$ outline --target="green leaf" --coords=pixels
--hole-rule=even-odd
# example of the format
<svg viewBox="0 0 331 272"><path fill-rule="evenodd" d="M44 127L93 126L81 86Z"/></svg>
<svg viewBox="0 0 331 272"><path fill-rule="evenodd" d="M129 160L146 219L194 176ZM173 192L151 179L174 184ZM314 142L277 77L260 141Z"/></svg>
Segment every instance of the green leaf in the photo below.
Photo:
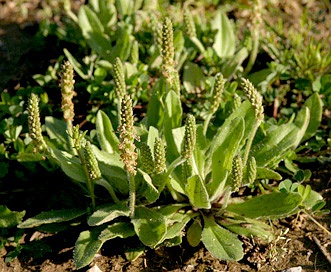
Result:
<svg viewBox="0 0 331 272"><path fill-rule="evenodd" d="M257 167L256 179L264 179L277 180L281 180L282 178L282 176L278 173L270 169L262 167Z"/></svg>
<svg viewBox="0 0 331 272"><path fill-rule="evenodd" d="M87 80L88 78L87 71L83 71L83 67L82 66L73 56L65 47L63 50L65 55L69 61L72 65L77 74L83 79Z"/></svg>
<svg viewBox="0 0 331 272"><path fill-rule="evenodd" d="M72 155L64 151L59 151L61 150L53 149L53 154L58 161L59 161L61 168L66 175L71 178L77 181L82 182L86 182L86 176L84 172L83 168L79 159Z"/></svg>
<svg viewBox="0 0 331 272"><path fill-rule="evenodd" d="M132 224L133 223L135 231L139 238L142 243L147 246L153 248L161 242L166 234L167 229L166 224L165 218L159 213L153 210L149 209L145 207L136 207L135 212L134 218L131 219Z"/></svg>
<svg viewBox="0 0 331 272"><path fill-rule="evenodd" d="M231 78L241 66L244 61L248 56L249 55L248 52L247 48L243 47L226 61L221 67L221 72L225 78Z"/></svg>
<svg viewBox="0 0 331 272"><path fill-rule="evenodd" d="M131 15L132 14L134 10L134 6L132 2L129 0L116 0L116 8L121 18L122 18L127 15Z"/></svg>
<svg viewBox="0 0 331 272"><path fill-rule="evenodd" d="M104 28L98 17L96 13L89 8L88 6L84 5L79 9L78 18L78 22L81 29L84 37L91 48L101 56L105 59L112 62L116 56L112 55L109 49L111 42L109 38L104 35Z"/></svg>
<svg viewBox="0 0 331 272"><path fill-rule="evenodd" d="M105 28L110 27L116 23L117 21L117 11L115 5L109 1L99 0L97 5L94 5L93 8L95 12L96 12L100 21Z"/></svg>
<svg viewBox="0 0 331 272"><path fill-rule="evenodd" d="M160 193L159 192L158 190L153 184L151 177L146 173L140 169L138 169L139 172L142 176L144 183L144 184L147 187L144 193L144 197L151 203L155 202L158 198Z"/></svg>
<svg viewBox="0 0 331 272"><path fill-rule="evenodd" d="M318 192L311 190L311 188L308 184L306 187L300 184L298 187L298 190L300 194L301 194L304 200L303 201L304 208L308 210L311 209L317 204L323 201L323 197ZM304 188L303 192L300 192L301 187L302 188Z"/></svg>
<svg viewBox="0 0 331 272"><path fill-rule="evenodd" d="M216 53L220 58L229 57L233 55L235 51L235 43L236 43L234 31L232 25L230 21L226 15L222 10L218 10L215 17L212 22L211 25L213 30L217 30L217 32L215 36L214 41L213 47Z"/></svg>
<svg viewBox="0 0 331 272"><path fill-rule="evenodd" d="M303 106L308 108L310 113L310 119L309 124L303 138L302 138L301 142L303 142L314 136L314 135L319 127L322 119L323 109L323 103L318 93L315 92L314 94L309 97L306 101Z"/></svg>
<svg viewBox="0 0 331 272"><path fill-rule="evenodd" d="M4 205L0 205L0 228L8 228L16 225L19 224L25 215L26 212L24 211L20 212L14 211L12 211L9 209Z"/></svg>
<svg viewBox="0 0 331 272"><path fill-rule="evenodd" d="M169 220L167 220L168 222L167 230L166 234L163 239L163 242L167 240L174 239L172 238L178 237L182 237L183 235L183 230L186 225L191 219L191 218L195 216L194 214L176 214L176 215L175 219L174 217Z"/></svg>
<svg viewBox="0 0 331 272"><path fill-rule="evenodd" d="M240 203L235 203L229 204L226 210L248 218L260 218L273 219L282 218L294 214L296 209L302 202L302 197L297 193L293 193L289 192L283 193L274 192L272 193L263 195L252 198Z"/></svg>
<svg viewBox="0 0 331 272"><path fill-rule="evenodd" d="M181 126L182 118L182 110L180 96L172 90L170 90L167 95L165 99L164 126L164 134L167 144L167 158L172 161L173 160L179 156L172 133L173 129L177 128Z"/></svg>
<svg viewBox="0 0 331 272"><path fill-rule="evenodd" d="M208 194L209 192L210 201L213 201L218 198L223 191L228 174L231 172L232 167L232 163L233 157L237 154L240 143L244 134L244 120L241 118L236 118L228 125L224 123L219 131L213 142L214 146L213 145L214 150L212 156L212 182L208 183L207 186Z"/></svg>
<svg viewBox="0 0 331 272"><path fill-rule="evenodd" d="M111 239L118 238L116 237L122 238L126 238L131 237L135 235L135 232L132 224L128 222L117 222L109 226L102 231L98 237L98 239L104 243L105 242Z"/></svg>
<svg viewBox="0 0 331 272"><path fill-rule="evenodd" d="M147 127L153 126L157 128L163 127L162 126L164 115L164 107L162 99L162 96L163 90L166 84L165 85L164 81L162 77L153 87L151 95L149 101L147 109Z"/></svg>
<svg viewBox="0 0 331 272"><path fill-rule="evenodd" d="M89 218L87 222L89 226L97 226L113 220L118 217L123 216L129 217L130 213L129 207L128 206L126 202L122 202L124 203L113 204L104 206L105 207L97 208L97 209Z"/></svg>
<svg viewBox="0 0 331 272"><path fill-rule="evenodd" d="M100 146L102 150L107 152L110 153L118 152L118 147L119 141L116 135L110 120L108 116L101 110L99 110L96 117L96 127L98 139Z"/></svg>
<svg viewBox="0 0 331 272"><path fill-rule="evenodd" d="M204 227L202 232L201 239L204 245L209 252L215 257L221 260L237 261L243 258L243 254L242 243L235 234L223 228L217 224L212 216L204 216Z"/></svg>
<svg viewBox="0 0 331 272"><path fill-rule="evenodd" d="M265 223L260 220L256 220L247 218L239 217L229 218L231 217L227 217L223 220L218 221L218 223L225 227L232 232L233 232L239 235L245 236L249 238L254 237L259 237L267 241L271 241L269 240L273 238L273 230L271 226Z"/></svg>
<svg viewBox="0 0 331 272"><path fill-rule="evenodd" d="M79 217L87 213L86 212L85 210L71 209L64 209L62 210L53 210L45 212L41 212L41 213L24 221L18 225L18 228L31 228L39 226L45 224L57 223L62 222L66 222Z"/></svg>
<svg viewBox="0 0 331 272"><path fill-rule="evenodd" d="M152 126L150 126L148 132L148 136L147 143L151 150L154 150L154 147L155 139L159 137L159 133L158 129Z"/></svg>
<svg viewBox="0 0 331 272"><path fill-rule="evenodd" d="M195 247L199 245L201 240L202 230L202 228L200 220L194 220L194 221L187 231L187 240L190 245L190 246Z"/></svg>
<svg viewBox="0 0 331 272"><path fill-rule="evenodd" d="M88 265L92 262L95 255L101 248L103 243L102 241L98 239L99 233L100 235L100 230L98 229L91 229L93 230L89 230L81 232L75 244L74 254L73 259L74 257L75 265L77 270L84 267Z"/></svg>
<svg viewBox="0 0 331 272"><path fill-rule="evenodd" d="M54 139L61 143L64 147L62 148L66 149L70 148L69 137L66 132L67 128L67 125L65 121L61 120L59 120L51 116L46 116L45 119L45 124L47 133L50 138L50 139Z"/></svg>
<svg viewBox="0 0 331 272"><path fill-rule="evenodd" d="M144 253L146 248L143 244L140 245L134 248L130 247L131 248L125 248L125 255L126 259L130 262L132 262L134 261Z"/></svg>
<svg viewBox="0 0 331 272"><path fill-rule="evenodd" d="M209 199L208 193L203 181L200 176L196 175L195 175L187 179L188 184L186 185L185 192L189 199L191 204L196 208L201 209L210 209L211 205Z"/></svg>
<svg viewBox="0 0 331 272"><path fill-rule="evenodd" d="M309 109L305 106L299 113L294 123L289 123L278 126L277 125L270 127L267 131L266 137L252 147L250 155L255 157L257 165L261 167L266 167L273 168L277 166L279 162L283 159L287 152L296 148L299 144L301 140L304 135L306 130L309 123Z"/></svg>
<svg viewBox="0 0 331 272"><path fill-rule="evenodd" d="M199 89L203 89L204 85L203 87L205 77L201 69L198 65L191 62L187 62L184 67L183 78L183 85L186 90L188 94L196 92L197 87Z"/></svg>
<svg viewBox="0 0 331 272"><path fill-rule="evenodd" d="M118 35L116 45L113 47L107 60L108 60L113 63L116 57L119 57L122 61L126 61L128 58L130 54L131 44L130 40L130 36L129 32L125 29L122 29ZM109 44L108 47L109 49Z"/></svg>
<svg viewBox="0 0 331 272"><path fill-rule="evenodd" d="M157 210L160 214L161 214L167 219L169 219L181 209L186 207L190 206L187 202L187 204L182 203L180 204L173 204L164 206L160 208L159 206Z"/></svg>

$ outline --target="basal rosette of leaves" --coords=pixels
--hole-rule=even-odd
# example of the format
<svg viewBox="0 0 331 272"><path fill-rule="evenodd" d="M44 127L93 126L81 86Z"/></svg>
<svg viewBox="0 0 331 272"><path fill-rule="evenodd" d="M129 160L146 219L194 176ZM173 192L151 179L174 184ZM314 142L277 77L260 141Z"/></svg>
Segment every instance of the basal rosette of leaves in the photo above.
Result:
<svg viewBox="0 0 331 272"><path fill-rule="evenodd" d="M117 237L125 238L137 235L143 245L153 248L159 245L173 246L181 243L184 229L189 243L194 247L201 241L214 256L223 260L239 260L244 256L240 236L256 235L269 240L272 236L271 226L265 223L266 219L281 218L294 214L303 209L315 211L323 206L322 197L308 187L301 185L292 190L284 190L284 186L272 188L266 187L263 194L255 197L238 198L232 197L233 189L233 160L236 155L243 156L248 137L255 137L248 158L255 158L256 172L253 182L247 178L247 165L243 166L242 180L238 187L250 186L254 188L262 184L260 180L281 180L281 176L274 170L289 150L295 149L309 128L310 107L303 107L294 120L286 124L269 126L262 122L256 135L250 133L256 121L254 109L249 101L245 101L231 111L222 126L213 129L204 134L202 124L197 123L195 129L196 142L190 158L191 174L183 175L183 165L189 160L181 155L184 147L186 125L184 121L179 94L171 90L162 94L159 99L165 107L163 111L163 123L156 127L148 124L148 117L154 117L161 112L149 111L145 119L134 127L141 140L137 143L138 151L144 143L153 151L156 139L162 139L166 147L166 168L161 172L144 172L144 166L140 161L134 181L137 189L137 199L134 216L130 216L130 210L128 204L129 184L124 165L120 158L119 139L115 132L110 119L103 111L98 111L96 123L97 142L91 145L102 176L93 181L94 186L102 186L109 191L108 203L98 206L97 195L95 208L89 212L84 210L64 210L44 212L19 224L20 228L36 227L45 224L70 222L83 216L91 228L81 233L76 243L74 256L77 268L83 267L89 264L104 242ZM88 178L84 169L84 163L71 150L68 145L65 122L47 116L45 125L50 138L62 142L63 150L50 146L44 155L57 162L68 176L76 182L86 183ZM141 248L131 259L142 253ZM153 154L151 160L157 161ZM167 84L163 79L160 84Z"/></svg>
<svg viewBox="0 0 331 272"><path fill-rule="evenodd" d="M162 27L162 42L159 53L161 72L153 87L147 91L150 95L145 117L133 123L134 117L130 116L128 124L123 121L132 110L127 108L131 103L129 96L125 96L126 102L118 110L122 120L112 120L104 111L99 110L96 115L95 129L89 133L80 131L78 126L69 128L66 122L50 116L44 118L47 136L43 136L47 147L41 155L57 164L68 177L85 188L92 205L84 210L79 209L46 211L20 223L18 228L30 228L61 223L71 225L86 221L89 227L79 235L75 245L74 258L77 269L88 265L105 242L118 237L123 238L137 236L143 246L128 254L127 258L132 260L142 254L145 247L174 246L182 243L183 233L191 246L197 246L200 242L216 257L222 260L239 260L243 258L241 236L258 236L267 240L272 238L273 232L268 220L286 217L304 211L312 214L322 208L324 204L322 197L308 186L282 181L282 177L277 171L278 164L305 139L314 135L318 125L321 104L318 94L312 95L298 113L287 123L279 125L264 121L262 98L252 84L243 77L241 86L230 81L236 68L226 75L219 71L207 80L212 82L210 98L205 104L213 105L213 109L206 112L203 119L183 110L182 93L195 78L196 71L202 72L198 66L189 61L185 62L188 68L181 78L176 63L178 55L174 43L171 20L165 17ZM128 56L112 53L123 49L124 40L109 51L103 52L100 44L109 44L107 38L102 35L104 28L98 21L101 17L96 16L92 9L83 6L78 17L79 22L89 22L90 28L84 28L86 38L90 34L89 43L101 56L109 61L128 61ZM223 56L229 60L234 56L235 50L231 36L227 44L213 43L213 49L222 47ZM216 34L219 40L229 31L229 21L223 13L218 13L215 19L226 29L225 34L219 29ZM223 95L221 91L230 92L238 94L225 104L215 96ZM235 193L246 186L255 194L238 197ZM117 7L123 16L134 13L128 6ZM222 121L215 118L215 108L225 110ZM96 188L104 190L110 196L106 198L98 196ZM271 186L267 180L281 181L277 186ZM76 61L67 53L73 66L78 70ZM203 45L192 39L201 52ZM242 100L242 93L248 98ZM120 104L123 97L117 97ZM123 4L128 1L118 1ZM111 6L108 11L115 9Z"/></svg>

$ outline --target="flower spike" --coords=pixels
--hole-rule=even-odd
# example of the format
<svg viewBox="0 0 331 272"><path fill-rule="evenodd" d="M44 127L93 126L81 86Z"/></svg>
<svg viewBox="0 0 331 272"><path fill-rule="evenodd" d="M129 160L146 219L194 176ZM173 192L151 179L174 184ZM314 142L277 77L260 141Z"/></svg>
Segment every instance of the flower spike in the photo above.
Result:
<svg viewBox="0 0 331 272"><path fill-rule="evenodd" d="M238 155L237 155L233 158L232 165L232 181L233 191L238 191L241 186L242 186L243 172L243 163L241 157Z"/></svg>
<svg viewBox="0 0 331 272"><path fill-rule="evenodd" d="M165 171L166 167L166 162L165 149L163 141L159 138L157 138L155 139L154 148L155 167L155 170L158 175L159 174Z"/></svg>
<svg viewBox="0 0 331 272"><path fill-rule="evenodd" d="M188 159L193 155L194 147L195 149L196 139L196 123L195 118L193 115L189 114L188 113L185 125L185 131L183 143L182 157Z"/></svg>
<svg viewBox="0 0 331 272"><path fill-rule="evenodd" d="M184 27L185 31L189 38L190 37L196 37L196 29L191 12L187 9L184 13Z"/></svg>
<svg viewBox="0 0 331 272"><path fill-rule="evenodd" d="M62 70L60 74L60 78L61 76L59 87L60 85L62 96L62 103L63 117L66 122L71 124L73 120L75 115L74 112L74 105L72 101L73 97L75 94L74 90L74 86L75 80L73 79L74 75L73 67L69 61L65 61L63 65L62 66Z"/></svg>
<svg viewBox="0 0 331 272"><path fill-rule="evenodd" d="M136 173L136 167L137 163L136 161L138 156L135 150L136 147L134 143L135 138L134 125L134 119L132 106L132 102L131 98L129 94L125 94L122 99L121 104L121 111L120 115L121 119L121 124L119 128L121 142L120 140L119 148L121 152L121 157L126 168L129 173L134 176Z"/></svg>
<svg viewBox="0 0 331 272"><path fill-rule="evenodd" d="M251 103L253 107L255 112L255 116L258 120L262 120L264 116L264 110L262 104L262 97L255 88L253 84L247 79L243 78L242 80L242 84L244 93L247 98Z"/></svg>
<svg viewBox="0 0 331 272"><path fill-rule="evenodd" d="M89 176L89 178L93 181L101 178L101 173L99 167L98 162L92 150L91 143L88 141L86 141L86 143L83 149L84 149L84 155L85 163Z"/></svg>
<svg viewBox="0 0 331 272"><path fill-rule="evenodd" d="M142 144L140 150L142 167L145 171L146 173L151 174L154 172L154 161L150 147L147 144L143 143Z"/></svg>
<svg viewBox="0 0 331 272"><path fill-rule="evenodd" d="M27 106L28 116L28 122L29 134L34 143L34 144L39 151L44 151L48 148L47 147L42 135L42 131L40 119L39 104L39 99L37 95L33 93L32 93L28 102L28 108Z"/></svg>
<svg viewBox="0 0 331 272"><path fill-rule="evenodd" d="M219 106L221 101L221 97L224 90L224 86L226 81L221 73L217 73L215 77L215 81L212 93L212 105L211 103L210 113L213 114L216 112Z"/></svg>
<svg viewBox="0 0 331 272"><path fill-rule="evenodd" d="M118 99L121 99L125 93L126 91L126 85L125 81L124 70L123 65L119 57L116 57L114 62L113 65L113 74L115 86L115 91Z"/></svg>
<svg viewBox="0 0 331 272"><path fill-rule="evenodd" d="M162 28L162 50L161 50L163 61L163 65L173 67L174 65L174 52L173 33L173 26L171 20L167 16L164 20Z"/></svg>

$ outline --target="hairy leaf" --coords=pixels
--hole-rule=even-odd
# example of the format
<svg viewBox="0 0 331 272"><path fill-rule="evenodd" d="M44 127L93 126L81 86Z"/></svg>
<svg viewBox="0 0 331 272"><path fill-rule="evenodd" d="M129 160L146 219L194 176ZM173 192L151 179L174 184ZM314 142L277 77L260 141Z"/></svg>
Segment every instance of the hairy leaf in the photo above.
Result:
<svg viewBox="0 0 331 272"><path fill-rule="evenodd" d="M95 255L101 249L103 242L97 238L99 237L100 231L99 229L91 229L93 230L89 230L81 232L75 244L74 254L74 258L76 269L79 269L84 267L88 265L92 262Z"/></svg>
<svg viewBox="0 0 331 272"><path fill-rule="evenodd" d="M14 211L12 211L9 209L4 205L0 205L0 228L6 228L14 226L20 223L23 218L25 214L25 211L20 212Z"/></svg>
<svg viewBox="0 0 331 272"><path fill-rule="evenodd" d="M130 211L128 206L126 202L122 202L124 203L113 204L111 205L107 205L101 208L99 208L90 216L88 220L88 224L91 226L95 226L100 225L113 220L118 217L122 216L126 216L127 218L130 214Z"/></svg>
<svg viewBox="0 0 331 272"><path fill-rule="evenodd" d="M195 175L187 179L188 184L186 186L185 190L190 202L195 208L202 209L210 209L211 205L209 199L208 193L203 181L198 175Z"/></svg>
<svg viewBox="0 0 331 272"><path fill-rule="evenodd" d="M139 238L142 243L147 246L153 248L161 242L166 234L167 229L166 224L165 218L159 213L153 210L149 209L145 207L136 207L135 212L134 218L130 221L133 223L135 231Z"/></svg>
<svg viewBox="0 0 331 272"><path fill-rule="evenodd" d="M263 195L252 198L240 203L233 203L228 205L226 209L227 211L232 212L245 217L252 218L262 218L271 219L282 218L293 214L296 212L296 208L302 203L302 197L297 193L293 193L289 192L283 193L274 192L272 193Z"/></svg>
<svg viewBox="0 0 331 272"><path fill-rule="evenodd" d="M236 235L217 224L212 216L204 216L204 227L202 233L201 239L204 245L209 252L215 257L221 260L228 260L237 261L243 258L243 254L242 243Z"/></svg>
<svg viewBox="0 0 331 272"><path fill-rule="evenodd" d="M214 41L213 47L216 53L220 58L229 57L233 55L235 51L236 42L235 37L234 31L230 21L222 10L219 9L216 14L215 18L212 22L212 29L217 30L217 32L215 36Z"/></svg>
<svg viewBox="0 0 331 272"><path fill-rule="evenodd" d="M86 212L85 210L73 209L64 209L62 210L53 210L41 213L24 221L18 225L18 228L31 228L39 226L45 224L57 223L69 221L73 219L77 218L87 213Z"/></svg>
<svg viewBox="0 0 331 272"><path fill-rule="evenodd" d="M118 151L118 147L119 141L116 135L111 122L108 116L101 110L99 110L96 117L96 127L98 139L101 149L109 153L113 153Z"/></svg>
<svg viewBox="0 0 331 272"><path fill-rule="evenodd" d="M229 125L222 125L220 132L217 136L217 141L215 141L216 146L212 155L212 182L207 184L207 189L210 197L210 201L217 199L222 192L228 175L231 171L232 167L232 160L238 151L239 145L243 136L244 132L244 120L241 118L237 118L232 121Z"/></svg>

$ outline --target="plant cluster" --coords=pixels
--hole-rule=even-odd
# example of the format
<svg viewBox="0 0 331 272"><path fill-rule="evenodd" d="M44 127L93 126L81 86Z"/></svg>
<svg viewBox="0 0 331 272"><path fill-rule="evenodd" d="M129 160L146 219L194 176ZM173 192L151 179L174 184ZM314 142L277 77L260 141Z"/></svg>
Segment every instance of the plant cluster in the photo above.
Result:
<svg viewBox="0 0 331 272"><path fill-rule="evenodd" d="M50 80L59 78L59 88L62 95L61 106L63 117L46 116L41 122L41 110L47 111L47 94L39 89L32 89L26 106L22 103L18 109L22 113L25 106L28 128L23 128L28 132L24 141L20 137L23 126L5 131L9 143L13 143L17 153L13 158L22 162L33 161L51 164L50 171L61 171L84 191L90 202L89 206L45 211L22 221L25 213L12 212L4 206L1 212L5 217L0 222L2 227L16 226L20 229L65 226L87 226L76 239L74 258L77 269L87 266L105 242L115 238L138 237L141 245L126 257L132 261L144 252L145 247L172 246L181 244L184 236L193 248L201 243L218 259L239 261L244 256L241 237L257 236L269 242L274 240L272 226L268 221L304 212L312 216L320 212L325 204L322 197L302 182L310 175L301 171L291 159L297 148L316 134L322 118L322 101L316 92L310 95L289 121L279 122L266 116L263 97L249 78L253 77L250 71L256 59L259 39L257 31L260 21L254 22L243 42L236 39L234 26L222 9L215 11L211 20L205 21L188 9L184 12L172 5L173 11L181 11L182 21L162 15L155 1L120 1L92 1L81 7L77 16L66 6L70 19L82 32L78 40L91 54L80 60L65 48L63 53L69 61L59 60ZM89 120L96 127L83 131L79 124L75 125L78 90L86 87L91 104L95 106ZM295 181L283 178L279 170L284 160L292 171ZM9 105L10 97L2 93L2 105ZM256 1L255 12L261 12L260 1ZM42 86L46 81L46 76L37 77ZM140 115L134 114L140 109Z"/></svg>

